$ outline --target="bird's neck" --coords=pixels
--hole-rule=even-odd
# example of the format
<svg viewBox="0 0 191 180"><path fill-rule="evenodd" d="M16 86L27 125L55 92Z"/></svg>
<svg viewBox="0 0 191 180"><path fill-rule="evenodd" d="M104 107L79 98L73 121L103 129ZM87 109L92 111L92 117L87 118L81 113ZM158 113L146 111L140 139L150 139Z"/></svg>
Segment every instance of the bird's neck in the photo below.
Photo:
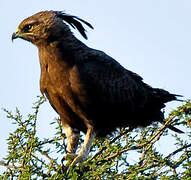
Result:
<svg viewBox="0 0 191 180"><path fill-rule="evenodd" d="M40 44L38 47L39 51L39 55L41 63L48 63L48 61L52 61L63 64L63 65L68 66L66 67L73 66L77 61L81 61L79 60L83 58L80 57L81 52L84 52L88 47L80 41L74 37L75 38L73 38L69 37L71 38L66 39L68 38L59 39L58 41L54 41L49 43Z"/></svg>

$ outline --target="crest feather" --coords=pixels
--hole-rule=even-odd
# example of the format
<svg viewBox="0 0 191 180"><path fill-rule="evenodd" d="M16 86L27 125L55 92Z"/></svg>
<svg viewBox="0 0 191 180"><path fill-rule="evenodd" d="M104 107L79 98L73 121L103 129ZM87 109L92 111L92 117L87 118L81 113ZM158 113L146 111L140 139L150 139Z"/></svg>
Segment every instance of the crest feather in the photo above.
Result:
<svg viewBox="0 0 191 180"><path fill-rule="evenodd" d="M77 17L77 16L70 15L65 13L61 11L57 11L56 13L55 11L56 16L60 18L66 22L70 25L75 29L77 28L77 29L84 38L87 39L86 31L82 24L82 23L86 24L89 28L93 29L93 26L89 23L86 21L82 19Z"/></svg>

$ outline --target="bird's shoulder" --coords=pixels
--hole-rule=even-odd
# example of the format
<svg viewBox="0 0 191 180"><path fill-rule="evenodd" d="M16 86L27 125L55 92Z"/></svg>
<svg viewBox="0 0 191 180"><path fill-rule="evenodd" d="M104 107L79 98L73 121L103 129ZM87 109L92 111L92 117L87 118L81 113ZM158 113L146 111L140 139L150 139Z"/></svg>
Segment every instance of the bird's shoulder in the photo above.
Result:
<svg viewBox="0 0 191 180"><path fill-rule="evenodd" d="M89 49L89 51L85 53L76 65L79 71L79 75L81 75L83 79L84 78L91 78L99 80L113 81L117 80L118 81L122 80L124 81L125 79L128 80L136 81L138 83L142 83L142 77L135 73L125 68L117 61L113 58L102 51L91 49Z"/></svg>

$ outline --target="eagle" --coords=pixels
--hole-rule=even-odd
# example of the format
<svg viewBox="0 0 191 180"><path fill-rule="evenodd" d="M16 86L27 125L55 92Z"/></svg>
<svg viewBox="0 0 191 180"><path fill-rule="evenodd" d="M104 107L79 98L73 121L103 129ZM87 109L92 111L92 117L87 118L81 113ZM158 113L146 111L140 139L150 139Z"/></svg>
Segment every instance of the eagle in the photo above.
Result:
<svg viewBox="0 0 191 180"><path fill-rule="evenodd" d="M19 24L18 28L12 35L12 40L20 38L30 42L37 46L39 55L41 71L40 82L40 90L42 94L46 96L54 110L58 113L61 119L63 128L67 138L67 153L64 157L72 156L73 158L71 165L82 162L87 159L93 139L96 137L105 137L110 134L118 128L123 127L135 128L140 127L145 127L155 122L164 122L164 114L162 110L165 106L165 103L176 100L179 95L169 93L168 91L158 88L154 88L144 82L142 77L131 71L126 69L117 61L102 51L91 48L86 45L74 36L71 30L71 27L78 30L83 37L87 39L86 31L84 25L93 29L92 25L86 21L76 16L70 15L62 11L54 11L43 11L35 14L25 19ZM85 133L85 139L77 155L76 153L80 132ZM175 131L181 133L181 131L172 126L168 127Z"/></svg>

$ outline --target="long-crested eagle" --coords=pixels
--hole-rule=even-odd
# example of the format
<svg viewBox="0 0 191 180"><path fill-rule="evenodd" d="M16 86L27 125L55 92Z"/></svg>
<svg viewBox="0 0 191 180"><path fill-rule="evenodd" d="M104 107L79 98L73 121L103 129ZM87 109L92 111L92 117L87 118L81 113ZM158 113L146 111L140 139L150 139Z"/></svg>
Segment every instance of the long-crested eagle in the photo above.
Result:
<svg viewBox="0 0 191 180"><path fill-rule="evenodd" d="M88 47L74 36L69 27L70 26L77 29L84 38L87 39L86 33L82 23L93 29L91 24L77 17L58 11L43 11L25 19L20 24L16 32L12 34L12 39L21 38L30 42L38 47L41 68L40 87L41 92L45 95L54 109L60 116L62 123L68 142L67 148L68 154L74 154L77 148L80 132L81 131L86 134L84 142L78 154L73 160L72 165L87 159L89 150L94 137L104 137L112 132L118 127L128 127L133 128L140 127L144 127L155 121L161 122L165 119L161 109L165 107L165 103L173 100L177 100L178 95L172 94L163 89L153 88L142 81L140 76L126 69L115 60L103 52ZM175 131L182 132L171 126L168 127Z"/></svg>

